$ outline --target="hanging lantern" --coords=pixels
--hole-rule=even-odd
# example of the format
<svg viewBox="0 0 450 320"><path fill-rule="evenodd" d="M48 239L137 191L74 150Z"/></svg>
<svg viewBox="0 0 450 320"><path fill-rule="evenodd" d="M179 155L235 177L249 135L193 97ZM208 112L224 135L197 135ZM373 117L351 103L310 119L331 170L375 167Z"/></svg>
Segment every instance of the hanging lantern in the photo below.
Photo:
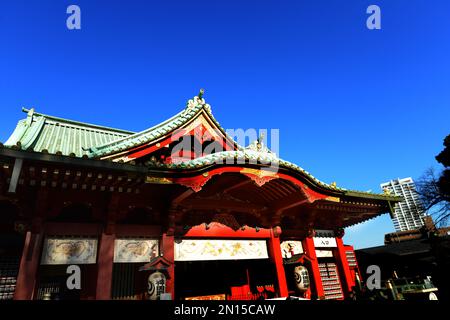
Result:
<svg viewBox="0 0 450 320"><path fill-rule="evenodd" d="M297 289L301 292L305 292L308 289L310 284L309 275L307 268L303 266L300 265L295 267L294 272L296 284Z"/></svg>
<svg viewBox="0 0 450 320"><path fill-rule="evenodd" d="M160 300L161 294L165 293L166 291L166 276L162 273L158 271L157 271L153 273L148 277L148 288L147 292L150 300Z"/></svg>

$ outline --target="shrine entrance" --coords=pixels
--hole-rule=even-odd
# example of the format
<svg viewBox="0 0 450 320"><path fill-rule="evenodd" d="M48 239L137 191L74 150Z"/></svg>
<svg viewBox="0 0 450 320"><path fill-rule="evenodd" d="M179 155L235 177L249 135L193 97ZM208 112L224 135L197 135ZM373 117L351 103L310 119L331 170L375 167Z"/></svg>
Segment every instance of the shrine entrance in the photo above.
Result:
<svg viewBox="0 0 450 320"><path fill-rule="evenodd" d="M277 274L275 265L269 256L267 239L235 239L207 238L196 239L186 239L175 241L175 297L180 300L189 299L214 300L252 300L272 298L276 296L277 288ZM213 227L209 230L221 230L219 226Z"/></svg>
<svg viewBox="0 0 450 320"><path fill-rule="evenodd" d="M175 296L180 300L256 300L276 297L276 272L275 267L268 258L262 260L242 260L188 261L176 262L175 269Z"/></svg>

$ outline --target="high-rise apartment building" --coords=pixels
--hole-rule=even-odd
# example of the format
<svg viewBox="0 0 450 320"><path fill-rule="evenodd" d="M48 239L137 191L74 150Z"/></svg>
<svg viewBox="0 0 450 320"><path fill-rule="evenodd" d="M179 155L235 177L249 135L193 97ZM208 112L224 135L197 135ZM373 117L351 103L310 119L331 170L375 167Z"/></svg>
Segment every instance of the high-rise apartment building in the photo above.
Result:
<svg viewBox="0 0 450 320"><path fill-rule="evenodd" d="M380 185L383 190L386 189L392 194L398 196L402 196L405 200L397 204L392 218L394 225L396 231L403 231L417 229L424 225L423 217L425 216L425 211L417 193L413 178L408 178L391 180L391 181L384 183Z"/></svg>

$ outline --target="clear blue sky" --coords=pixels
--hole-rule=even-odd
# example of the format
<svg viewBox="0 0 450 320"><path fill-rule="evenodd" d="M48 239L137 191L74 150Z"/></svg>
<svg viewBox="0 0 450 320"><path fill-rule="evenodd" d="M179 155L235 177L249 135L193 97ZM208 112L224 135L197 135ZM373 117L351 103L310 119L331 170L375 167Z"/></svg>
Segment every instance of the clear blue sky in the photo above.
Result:
<svg viewBox="0 0 450 320"><path fill-rule="evenodd" d="M279 0L275 1L249 0L184 1L104 0L52 0L4 0L0 9L0 141L5 141L22 115L21 106L34 107L40 112L77 120L132 130L142 130L175 114L203 87L216 117L225 128L280 128L280 157L298 164L325 182L336 181L340 186L352 189L378 191L380 182L394 178L411 176L416 179L430 166L437 166L434 157L442 148L442 140L450 131L450 1L364 0ZM394 231L390 218L386 215L347 231L345 240L359 248L382 244L384 233ZM366 27L366 8L371 4L380 5L382 12L382 30L369 31ZM71 4L79 5L82 13L81 30L71 31L66 28L66 7Z"/></svg>

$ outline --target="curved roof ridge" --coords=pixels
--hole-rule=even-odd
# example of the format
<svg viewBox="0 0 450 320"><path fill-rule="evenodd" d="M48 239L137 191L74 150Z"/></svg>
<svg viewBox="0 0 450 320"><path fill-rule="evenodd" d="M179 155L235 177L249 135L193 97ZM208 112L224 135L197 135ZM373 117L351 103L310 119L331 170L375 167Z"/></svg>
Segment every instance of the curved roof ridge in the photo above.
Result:
<svg viewBox="0 0 450 320"><path fill-rule="evenodd" d="M205 110L217 127L221 130L223 134L231 140L238 148L242 148L232 139L220 125L218 121L214 117L211 110L211 106L205 102L204 98L202 97L203 91L201 91L199 95L189 100L185 108L177 114L166 120L149 128L126 137L115 140L102 145L90 148L90 157L99 157L108 155L135 146L154 140L164 135L173 130L177 129L194 118L201 110Z"/></svg>
<svg viewBox="0 0 450 320"><path fill-rule="evenodd" d="M102 145L91 148L91 152L92 152L94 156L97 155L102 155L101 153L101 149L106 149L111 146L119 144L127 140L136 138L142 135L148 134L160 128L176 119L183 114L184 110L166 120L147 129L137 132L134 133L129 136L124 137L110 142Z"/></svg>
<svg viewBox="0 0 450 320"><path fill-rule="evenodd" d="M335 188L317 179L308 172L296 164L290 162L279 158L273 152L263 152L250 149L241 149L243 150L224 151L216 152L193 159L177 163L164 164L162 163L154 163L150 160L145 164L150 165L154 165L160 167L164 167L176 169L179 168L185 169L186 168L198 168L203 166L212 164L216 161L229 159L236 160L240 159L258 161L262 164L271 162L272 161L280 164L284 167L290 168L303 173L307 175L320 185L327 186L334 190L347 190L339 187Z"/></svg>
<svg viewBox="0 0 450 320"><path fill-rule="evenodd" d="M274 153L257 151L249 149L243 149L245 150L223 151L213 153L193 159L176 163L172 163L166 164L158 162L147 161L146 165L150 167L155 167L171 169L197 169L211 165L217 162L229 159L234 160L253 160L260 164L266 164L270 161L276 161L281 167L293 170L304 175L317 185L328 190L340 192L348 195L359 196L370 196L375 198L379 198L395 200L396 198L386 194L351 190L339 187L334 184L330 184L323 182L316 178L310 173L301 167L295 164L277 157Z"/></svg>

